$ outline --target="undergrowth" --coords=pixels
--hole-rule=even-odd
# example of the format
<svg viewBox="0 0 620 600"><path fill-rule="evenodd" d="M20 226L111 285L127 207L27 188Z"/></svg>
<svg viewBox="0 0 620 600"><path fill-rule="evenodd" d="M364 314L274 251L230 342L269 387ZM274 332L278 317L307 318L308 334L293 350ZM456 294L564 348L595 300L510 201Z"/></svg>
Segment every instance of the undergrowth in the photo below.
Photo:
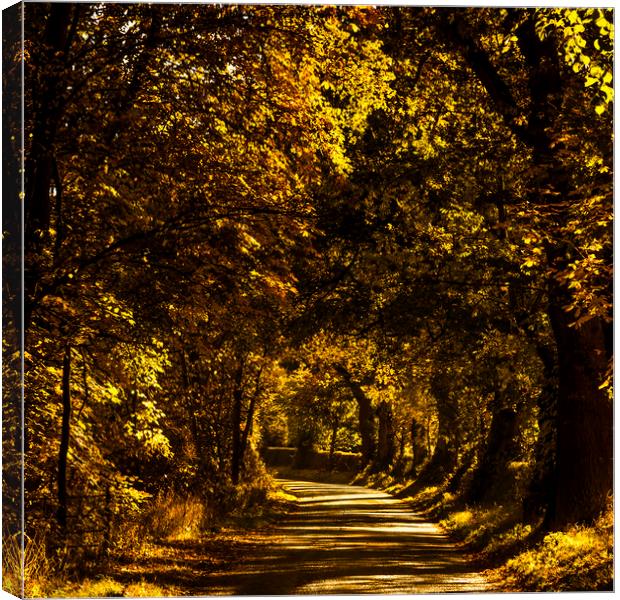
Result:
<svg viewBox="0 0 620 600"><path fill-rule="evenodd" d="M476 557L480 563L492 568L488 574L500 589L507 591L596 591L612 589L613 575L613 512L610 507L592 526L575 525L564 531L540 532L541 523L524 523L520 518L518 505L504 506L499 505L487 507L467 507L461 510L450 511L440 523L452 536L463 542L467 549L476 553Z"/></svg>
<svg viewBox="0 0 620 600"><path fill-rule="evenodd" d="M53 579L58 567L57 561L47 555L44 539L40 535L33 538L25 537L23 566L24 584L24 596L29 597L42 597L48 595L49 589L49 582ZM22 596L21 575L22 571L21 560L22 555L20 537L16 535L4 536L2 552L2 586L5 591L16 596Z"/></svg>
<svg viewBox="0 0 620 600"><path fill-rule="evenodd" d="M78 598L107 597L153 597L172 596L181 594L179 589L173 587L158 585L141 580L141 581L128 584L124 584L111 577L103 576L102 577L88 578L84 579L77 583L67 583L55 589L51 592L50 597L74 597Z"/></svg>
<svg viewBox="0 0 620 600"><path fill-rule="evenodd" d="M440 521L441 526L456 539L464 543L468 550L478 552L478 557L488 563L495 562L508 556L512 550L526 541L532 535L534 528L529 524L522 523L520 519L520 508L516 505L492 505L486 506L465 507L461 510L453 510L448 512L445 518Z"/></svg>
<svg viewBox="0 0 620 600"><path fill-rule="evenodd" d="M160 543L183 542L205 538L226 529L231 531L261 527L276 518L294 498L280 490L266 471L262 471L252 478L236 486L231 485L218 491L217 497L163 493L153 497L139 515L127 519L119 525L113 546L107 554L101 555L95 560L73 559L69 556L54 555L47 547L45 539L41 536L26 540L24 574L25 597L151 597L181 595L183 590L144 581L122 583L106 575L111 565L127 564L150 559L157 555ZM21 596L20 558L21 554L18 538L6 536L3 542L3 589L16 596Z"/></svg>
<svg viewBox="0 0 620 600"><path fill-rule="evenodd" d="M565 531L559 531L548 533L541 542L533 548L520 553L508 561L492 575L502 580L510 590L546 591L609 591L613 589L613 511L611 507L591 526L574 526Z"/></svg>
<svg viewBox="0 0 620 600"><path fill-rule="evenodd" d="M368 469L355 478L353 482L381 489L406 501L419 513L438 522L445 531L468 552L479 566L487 569L486 574L499 591L521 592L540 591L605 591L613 588L613 510L612 506L591 526L574 526L565 531L541 532L542 521L531 523L524 522L520 501L481 505L466 505L458 493L447 492L447 485L428 486L417 490L414 481L383 472L375 473Z"/></svg>

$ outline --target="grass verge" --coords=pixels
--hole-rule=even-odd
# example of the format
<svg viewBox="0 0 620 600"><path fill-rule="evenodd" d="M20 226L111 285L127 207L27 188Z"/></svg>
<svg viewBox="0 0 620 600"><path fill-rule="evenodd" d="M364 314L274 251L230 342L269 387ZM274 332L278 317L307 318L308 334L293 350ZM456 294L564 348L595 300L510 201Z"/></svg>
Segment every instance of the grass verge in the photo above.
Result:
<svg viewBox="0 0 620 600"><path fill-rule="evenodd" d="M496 587L497 591L517 592L586 591L608 591L613 589L613 509L611 505L592 526L575 525L565 531L541 532L541 522L531 523L524 522L520 502L467 506L457 494L451 493L442 485L423 488L410 495L414 482L383 473L364 472L355 477L354 482L386 491L410 503L413 510L438 523L446 532L480 568L485 569L485 574Z"/></svg>

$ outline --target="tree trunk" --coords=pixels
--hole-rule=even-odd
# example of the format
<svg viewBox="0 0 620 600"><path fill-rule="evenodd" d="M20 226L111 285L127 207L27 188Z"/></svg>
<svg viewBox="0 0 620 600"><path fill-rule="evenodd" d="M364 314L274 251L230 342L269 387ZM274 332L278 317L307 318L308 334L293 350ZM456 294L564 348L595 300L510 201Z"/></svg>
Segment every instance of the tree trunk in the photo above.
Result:
<svg viewBox="0 0 620 600"><path fill-rule="evenodd" d="M57 520L62 529L66 531L67 523L68 502L67 485L67 477L68 455L70 436L71 404L71 392L70 388L71 372L71 348L67 345L63 359L62 386L62 405L63 409L61 427L61 433L58 466L57 482L58 500Z"/></svg>
<svg viewBox="0 0 620 600"><path fill-rule="evenodd" d="M604 323L598 318L593 318L579 326L572 326L572 317L561 308L570 303L570 292L551 278L549 316L557 347L558 363L557 451L555 477L555 497L552 523L554 527L562 527L571 522L592 521L605 507L612 488L613 470L613 415L611 402L599 388L608 360ZM570 218L563 202L567 197L577 201L571 185L572 174L566 170L550 135L561 104L563 90L557 50L552 37L541 41L535 30L535 23L532 17L519 28L520 45L529 67L529 87L531 102L528 128L533 161L539 172L538 185L532 194L532 201L557 205L557 218L560 223ZM564 271L572 259L569 244L557 242L547 248L547 262L556 272Z"/></svg>
<svg viewBox="0 0 620 600"><path fill-rule="evenodd" d="M374 411L370 400L363 391L360 383L352 379L349 372L345 368L340 365L335 365L335 369L344 379L358 405L359 417L358 421L361 440L362 465L365 466L374 459L376 451L375 436Z"/></svg>
<svg viewBox="0 0 620 600"><path fill-rule="evenodd" d="M558 398L557 361L554 350L538 342L537 351L543 364L545 382L537 400L538 410L538 436L535 447L534 469L523 505L525 519L534 522L544 513L546 525L554 521L555 515L555 498L556 492L555 475L557 403Z"/></svg>
<svg viewBox="0 0 620 600"><path fill-rule="evenodd" d="M30 138L29 150L25 158L24 205L23 211L24 235L24 329L28 331L35 304L35 293L40 277L39 257L49 243L50 237L51 198L50 193L53 181L55 158L55 143L57 131L64 108L63 104L67 83L64 77L66 51L68 47L72 5L68 3L55 3L48 7L32 17L46 19L46 26L41 37L33 45L33 53L26 72L26 84L31 93L26 101L31 103L31 121L26 120L26 124L31 123L26 133ZM41 72L43 76L33 76ZM26 13L31 9L27 6Z"/></svg>
<svg viewBox="0 0 620 600"><path fill-rule="evenodd" d="M571 318L562 310L570 296L567 290L563 290L552 275L548 281L551 293L549 315L558 351L557 458L555 476L554 526L561 527L572 522L591 521L605 508L612 485L613 414L611 403L605 392L598 389L607 361L605 327L598 316L578 327L571 327ZM448 44L457 46L490 96L498 112L515 135L531 149L533 173L529 195L532 206L542 205L555 208L553 224L567 221L567 198L576 203L580 196L572 186L573 173L564 168L560 153L563 147L554 143L552 136L563 102L563 83L556 38L552 35L541 39L536 30L536 13L531 10L516 32L519 46L525 61L523 75L527 79L528 111L525 125L523 112L512 95L508 86L472 33L461 11L451 21L447 12L442 22L444 38ZM556 242L547 248L547 262L551 274L564 271L570 262L570 244Z"/></svg>
<svg viewBox="0 0 620 600"><path fill-rule="evenodd" d="M507 475L507 467L509 462L514 459L518 449L515 438L517 433L516 424L516 412L510 408L501 408L499 393L495 393L495 402L489 434L477 468L474 474L470 488L467 494L467 501L475 503L484 501L502 499L510 491L506 486L511 483Z"/></svg>
<svg viewBox="0 0 620 600"><path fill-rule="evenodd" d="M233 485L238 484L239 480L241 465L241 452L242 448L241 435L241 416L243 396L242 381L243 367L240 363L235 378L235 383L233 393L233 405L231 415L232 439L231 476Z"/></svg>
<svg viewBox="0 0 620 600"><path fill-rule="evenodd" d="M458 457L458 448L456 438L458 431L457 419L458 413L458 404L450 392L448 376L444 372L436 375L431 384L431 391L437 402L438 424L438 431L437 440L433 454L420 473L415 485L419 490L425 485L441 484L457 465Z"/></svg>
<svg viewBox="0 0 620 600"><path fill-rule="evenodd" d="M379 470L387 469L392 463L394 458L395 450L394 435L395 437L392 409L385 401L382 401L377 410L378 422L378 439L376 463L376 468Z"/></svg>
<svg viewBox="0 0 620 600"><path fill-rule="evenodd" d="M248 440L252 430L255 410L257 401L261 391L260 384L260 380L262 372L262 368L257 372L255 389L250 401L246 416L246 420L241 439L240 455L239 459L240 467L243 467L244 458Z"/></svg>
<svg viewBox="0 0 620 600"><path fill-rule="evenodd" d="M301 431L297 443L297 449L294 457L293 464L294 467L300 469L309 468L312 464L314 456L315 441L316 433L312 426L311 426Z"/></svg>
<svg viewBox="0 0 620 600"><path fill-rule="evenodd" d="M54 146L57 129L63 110L64 95L67 83L63 77L66 54L71 40L69 36L72 10L81 10L68 3L50 4L43 38L39 43L39 49L32 61L35 68L47 67L42 72L49 74L38 81L33 99L33 123L30 153L26 160L25 205L26 252L36 251L42 238L38 233L45 236L49 227L51 210L50 191L54 170ZM49 65L55 65L50 70Z"/></svg>
<svg viewBox="0 0 620 600"><path fill-rule="evenodd" d="M200 442L198 428L198 423L196 415L196 404L190 390L191 385L184 348L180 352L180 358L183 384L185 395L185 404L187 408L188 415L196 456L200 456Z"/></svg>
<svg viewBox="0 0 620 600"><path fill-rule="evenodd" d="M411 423L411 439L413 454L413 458L411 470L411 474L417 474L418 470L426 460L429 454L428 443L428 432L426 427L417 421L414 416Z"/></svg>
<svg viewBox="0 0 620 600"><path fill-rule="evenodd" d="M340 418L339 414L336 414L333 421L330 435L329 456L329 463L328 461L330 471L334 470L335 465L334 462L335 454L337 439L337 435L340 423Z"/></svg>
<svg viewBox="0 0 620 600"><path fill-rule="evenodd" d="M594 318L576 327L572 327L570 316L555 304L550 311L550 317L558 348L558 359L559 399L557 409L557 439L555 512L552 524L557 527L562 527L569 523L594 520L605 509L613 487L613 406L605 391L599 389L607 364L604 325L600 319Z"/></svg>

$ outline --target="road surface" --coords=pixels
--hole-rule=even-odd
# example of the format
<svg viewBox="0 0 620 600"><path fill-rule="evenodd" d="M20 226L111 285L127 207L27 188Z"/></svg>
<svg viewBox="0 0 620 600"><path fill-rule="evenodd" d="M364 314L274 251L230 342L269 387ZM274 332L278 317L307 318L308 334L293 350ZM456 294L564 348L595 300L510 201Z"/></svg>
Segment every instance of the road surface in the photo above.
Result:
<svg viewBox="0 0 620 600"><path fill-rule="evenodd" d="M285 491L297 497L295 509L272 527L260 533L250 555L241 557L231 570L210 573L202 578L200 589L193 589L192 594L207 595L353 594L358 593L387 594L403 594L489 591L484 578L467 563L461 553L439 528L412 512L406 503L380 491L354 486L298 481L283 481L282 485Z"/></svg>

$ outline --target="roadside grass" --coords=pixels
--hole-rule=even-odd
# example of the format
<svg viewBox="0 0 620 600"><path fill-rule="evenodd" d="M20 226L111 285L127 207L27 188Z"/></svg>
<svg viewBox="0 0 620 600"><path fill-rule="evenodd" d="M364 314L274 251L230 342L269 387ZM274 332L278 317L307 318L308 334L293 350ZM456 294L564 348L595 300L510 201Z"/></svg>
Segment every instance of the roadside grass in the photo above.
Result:
<svg viewBox="0 0 620 600"><path fill-rule="evenodd" d="M521 507L518 503L464 506L456 496L433 487L423 489L418 495L409 499L414 507L427 506L423 514L438 516L440 526L469 553L476 564L487 569L485 574L497 587L498 591L522 592L597 591L611 590L613 585L613 510L611 506L592 527L572 525L567 531L548 532L541 540L541 522L527 523L523 521Z"/></svg>
<svg viewBox="0 0 620 600"><path fill-rule="evenodd" d="M383 472L375 473L368 469L355 477L353 482L383 490L408 502L414 511L439 524L460 546L480 568L486 569L485 574L498 591L509 592L594 591L607 591L613 589L613 510L611 503L606 512L591 526L575 525L565 531L541 532L542 520L531 523L524 522L521 504L518 500L484 505L466 505L458 493L449 493L447 484L417 488L414 480Z"/></svg>
<svg viewBox="0 0 620 600"><path fill-rule="evenodd" d="M549 532L541 539L540 523L524 523L521 519L519 505L476 506L450 511L440 522L441 526L456 539L462 542L467 551L474 552L475 561L489 568L487 575L503 591L523 592L596 591L611 590L613 585L613 511L611 507L591 526L575 525L564 531Z"/></svg>
<svg viewBox="0 0 620 600"><path fill-rule="evenodd" d="M548 591L611 591L613 587L614 568L613 563L613 510L610 506L593 525L588 527L576 525L567 530L548 533L541 542L534 547L518 554L492 573L492 578L504 581L507 590Z"/></svg>
<svg viewBox="0 0 620 600"><path fill-rule="evenodd" d="M159 581L143 580L142 573L149 573L149 565L177 560L178 556L194 548L203 554L205 564L212 564L233 560L233 554L227 554L225 549L235 543L239 535L246 536L252 531L268 525L279 517L295 499L280 488L268 473L264 472L252 480L227 490L224 510L216 510L214 505L195 495L162 494L151 499L149 506L139 515L125 521L115 538L113 550L110 555L60 568L62 561L49 556L43 537L27 541L25 557L25 597L155 597L181 595L183 590ZM17 596L21 595L19 571L20 565L20 549L16 538L8 538L4 540L3 565L4 590Z"/></svg>
<svg viewBox="0 0 620 600"><path fill-rule="evenodd" d="M124 586L120 583L109 577L100 577L102 578L86 579L78 583L69 583L62 585L55 589L50 593L50 597L119 597L123 595Z"/></svg>
<svg viewBox="0 0 620 600"><path fill-rule="evenodd" d="M191 496L184 498L175 494L169 494L156 497L141 518L142 539L146 535L153 539L175 539L179 540L188 539L196 535L206 527L213 518L205 502L195 496Z"/></svg>
<svg viewBox="0 0 620 600"><path fill-rule="evenodd" d="M85 579L77 583L69 583L54 590L49 597L76 597L80 598L99 597L158 597L178 595L181 591L174 587L157 585L143 580L126 585L111 577L106 576L89 579Z"/></svg>
<svg viewBox="0 0 620 600"><path fill-rule="evenodd" d="M42 536L36 536L32 539L26 537L24 552L24 596L29 597L43 597L49 595L51 582L57 569L56 561L46 554L45 544ZM15 536L5 536L3 540L2 557L2 573L3 589L9 593L18 597L22 595L21 580L21 550L19 538Z"/></svg>
<svg viewBox="0 0 620 600"><path fill-rule="evenodd" d="M2 552L2 589L13 595L17 596L21 596L21 553L20 544L17 536L11 535L3 535Z"/></svg>
<svg viewBox="0 0 620 600"><path fill-rule="evenodd" d="M478 557L488 563L503 557L517 545L523 543L532 535L533 529L531 525L521 523L520 518L520 508L516 505L467 506L460 510L452 510L448 509L445 518L441 519L440 524L451 536L463 543L468 550L478 553Z"/></svg>

